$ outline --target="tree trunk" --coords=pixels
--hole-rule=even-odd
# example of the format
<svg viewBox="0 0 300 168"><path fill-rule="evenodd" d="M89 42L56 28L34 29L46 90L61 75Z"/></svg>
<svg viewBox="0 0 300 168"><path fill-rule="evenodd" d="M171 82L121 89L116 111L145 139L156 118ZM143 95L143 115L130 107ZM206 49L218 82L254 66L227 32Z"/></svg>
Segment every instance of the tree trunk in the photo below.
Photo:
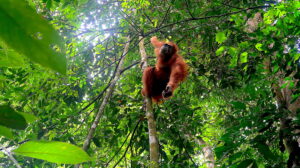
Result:
<svg viewBox="0 0 300 168"><path fill-rule="evenodd" d="M148 123L149 140L150 152L150 166L151 168L155 168L159 167L159 146L156 128L156 124L153 112L152 101L150 97L145 96L146 110L146 116ZM140 39L139 45L140 55L141 53L142 70L144 70L147 66L147 56L144 45L144 38L140 36L139 41Z"/></svg>
<svg viewBox="0 0 300 168"><path fill-rule="evenodd" d="M127 41L125 45L124 50L122 55L118 66L116 72L115 76L111 82L111 83L101 104L99 108L98 112L92 125L87 136L85 141L83 145L83 149L86 151L89 148L90 144L95 132L98 125L101 117L102 117L105 107L108 102L109 98L111 97L115 87L116 83L118 80L120 76L124 60L127 53L128 53L130 41L130 36L128 36L127 39Z"/></svg>
<svg viewBox="0 0 300 168"><path fill-rule="evenodd" d="M278 76L279 76L279 80L278 85L274 85L273 88L275 92L278 107L279 113L280 113L282 117L280 119L280 136L279 134L281 150L282 152L286 149L287 150L289 154L289 158L287 163L287 167L290 168L300 168L300 153L299 140L300 140L299 136L293 135L297 132L299 132L292 124L292 119L296 116L297 112L298 111L296 110L300 108L300 98L298 98L295 102L291 103L293 91L287 87L282 89L281 90L281 86L286 82L283 79L282 74L279 73ZM295 80L293 81L296 83L299 81Z"/></svg>
<svg viewBox="0 0 300 168"><path fill-rule="evenodd" d="M189 134L185 134L185 136L187 139L195 141L199 146L205 146L202 149L202 150L205 160L207 168L213 168L215 167L215 163L214 154L212 149L211 146L210 146L200 137L198 138L193 135L192 135L188 133Z"/></svg>

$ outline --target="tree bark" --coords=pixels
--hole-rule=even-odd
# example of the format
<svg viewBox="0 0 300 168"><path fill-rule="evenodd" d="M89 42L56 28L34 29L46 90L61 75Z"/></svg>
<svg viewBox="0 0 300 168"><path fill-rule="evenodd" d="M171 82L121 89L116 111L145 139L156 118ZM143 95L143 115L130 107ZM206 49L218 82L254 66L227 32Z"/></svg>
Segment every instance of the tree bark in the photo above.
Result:
<svg viewBox="0 0 300 168"><path fill-rule="evenodd" d="M300 98L298 98L295 102L291 103L293 91L290 89L286 87L281 89L281 87L285 82L281 76L282 75L284 75L280 73L278 75L279 79L278 84L273 86L273 87L276 97L278 108L278 110L282 117L280 119L280 136L279 134L281 149L282 151L287 150L289 154L289 158L287 163L287 167L290 168L300 168L300 150L299 143L300 137L295 135L296 132L299 132L299 130L294 128L292 124L292 119L297 115L297 111L300 107ZM293 81L296 83L299 81L295 80Z"/></svg>
<svg viewBox="0 0 300 168"><path fill-rule="evenodd" d="M212 149L211 146L210 146L200 137L198 138L193 135L192 135L188 133L189 134L185 134L185 137L188 139L193 140L200 146L205 146L202 149L202 150L205 160L207 168L213 168L215 167L215 163L214 154Z"/></svg>
<svg viewBox="0 0 300 168"><path fill-rule="evenodd" d="M150 166L151 168L155 168L159 167L159 146L156 128L156 124L155 119L153 112L152 101L150 97L145 96L146 110L146 116L148 123L149 140L150 152ZM144 38L140 36L139 40L140 40L139 44L139 48L141 56L142 64L142 70L144 70L147 66L147 56L144 45Z"/></svg>
<svg viewBox="0 0 300 168"><path fill-rule="evenodd" d="M280 71L275 75L276 79L273 80L278 82L272 85L273 90L275 94L275 98L277 103L278 111L281 116L280 121L280 131L279 135L280 143L280 149L283 153L286 149L289 154L289 158L287 164L287 168L300 168L300 146L299 148L300 137L293 134L299 130L294 129L292 123L292 119L296 117L297 111L300 107L300 96L295 102L291 103L293 91L287 87L289 84L284 88L280 88L285 84L284 77L285 79L285 72ZM247 20L245 32L249 33L253 33L258 27L259 22L263 21L261 13L257 12L254 17ZM266 59L264 63L267 72L271 71L271 67L270 60ZM295 84L300 81L296 79L292 79ZM293 72L289 77L293 78L294 74L298 72ZM268 47L273 47L273 44ZM273 55L277 55L274 52Z"/></svg>

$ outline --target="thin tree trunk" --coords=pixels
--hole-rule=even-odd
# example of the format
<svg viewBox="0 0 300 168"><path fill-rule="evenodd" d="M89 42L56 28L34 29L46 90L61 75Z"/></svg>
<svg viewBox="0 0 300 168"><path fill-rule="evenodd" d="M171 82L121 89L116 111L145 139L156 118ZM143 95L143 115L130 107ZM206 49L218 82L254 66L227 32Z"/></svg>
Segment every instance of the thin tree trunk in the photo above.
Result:
<svg viewBox="0 0 300 168"><path fill-rule="evenodd" d="M208 168L214 168L215 166L215 161L213 152L211 146L210 146L201 138L195 138L195 140L198 144L199 146L204 145L206 146L202 148L202 151L204 155L207 167Z"/></svg>
<svg viewBox="0 0 300 168"><path fill-rule="evenodd" d="M280 149L283 153L286 149L289 154L289 158L287 162L287 168L295 168L300 167L300 149L299 145L300 137L294 135L294 131L300 131L294 129L291 120L297 115L297 111L300 107L300 97L295 102L291 103L293 91L286 86L285 88L281 88L285 83L284 79L286 74L283 72L278 72L275 77L274 81L279 81L272 85L273 91L274 91L278 109L279 114L283 117L280 118L280 133L279 137L280 141ZM254 17L247 20L245 32L252 33L258 28L259 21L260 23L263 19L261 13L257 12ZM270 62L270 59L266 59L264 63L266 71L269 73L272 70ZM288 77L293 77L295 73L300 73L298 72L294 72ZM293 82L297 83L300 80L293 79ZM276 52L272 53L275 57Z"/></svg>
<svg viewBox="0 0 300 168"><path fill-rule="evenodd" d="M146 116L148 123L149 140L150 152L150 167L153 168L159 167L159 146L156 128L156 124L153 112L152 101L150 97L145 96L146 110ZM144 38L140 36L139 48L141 56L142 64L142 70L144 70L147 66L147 56L144 45Z"/></svg>
<svg viewBox="0 0 300 168"><path fill-rule="evenodd" d="M92 139L101 117L102 117L105 107L108 102L109 98L111 97L115 87L116 83L118 80L120 76L123 64L125 57L126 54L128 53L130 41L130 36L128 36L127 39L121 59L117 68L115 76L111 83L101 104L94 121L90 129L85 141L83 145L83 149L86 151L89 147Z"/></svg>
<svg viewBox="0 0 300 168"><path fill-rule="evenodd" d="M189 134L185 134L185 136L187 139L191 139L195 141L199 146L205 146L202 149L202 150L205 160L207 168L213 168L215 167L215 163L214 154L212 149L211 146L210 146L200 137L198 138L193 135L192 135L188 133Z"/></svg>
<svg viewBox="0 0 300 168"><path fill-rule="evenodd" d="M283 79L282 74L278 73L279 80L278 85L274 85L273 88L275 92L278 108L279 113L283 116L280 119L280 146L282 151L287 150L289 154L289 158L287 162L287 168L299 168L300 166L300 150L299 143L300 137L294 134L299 131L299 129L295 129L293 125L292 124L292 119L296 116L297 112L297 111L300 107L300 98L298 98L295 102L291 103L293 93L291 89L287 88L281 88L281 86L285 83ZM294 80L295 84L296 83L300 81Z"/></svg>

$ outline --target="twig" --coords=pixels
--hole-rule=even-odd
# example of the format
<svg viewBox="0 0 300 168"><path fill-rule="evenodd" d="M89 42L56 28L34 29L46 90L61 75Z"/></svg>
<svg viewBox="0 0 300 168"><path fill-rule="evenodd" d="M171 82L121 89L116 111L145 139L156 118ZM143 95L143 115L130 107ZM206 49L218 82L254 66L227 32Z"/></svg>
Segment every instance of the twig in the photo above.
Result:
<svg viewBox="0 0 300 168"><path fill-rule="evenodd" d="M166 19L171 7L171 5L170 5L167 10L161 23L160 23L158 27L161 27L162 25L165 21L165 19Z"/></svg>
<svg viewBox="0 0 300 168"><path fill-rule="evenodd" d="M93 137L100 120L100 119L102 116L106 105L112 94L114 90L114 88L120 76L121 68L123 64L125 56L123 55L127 55L124 53L128 53L129 48L130 36L130 35L126 38L128 38L128 42L129 43L125 44L124 51L122 54L121 59L117 67L117 69L116 74L114 78L111 82L107 92L100 106L95 118L89 131L85 141L83 145L83 149L86 151L89 147L91 140Z"/></svg>
<svg viewBox="0 0 300 168"><path fill-rule="evenodd" d="M130 139L129 144L127 146L125 151L122 156L113 167L114 168L118 165L121 160L123 159L127 152L132 143L134 135L137 129L139 124L140 124L141 120L140 118L134 129L132 133L132 135Z"/></svg>
<svg viewBox="0 0 300 168"><path fill-rule="evenodd" d="M178 134L180 141L185 149L185 151L188 156L194 165L195 167L199 167L198 166L194 161L192 157L190 155L187 149L185 144L183 143L183 139L180 134L181 133Z"/></svg>
<svg viewBox="0 0 300 168"><path fill-rule="evenodd" d="M236 7L226 3L221 3L221 4L229 7L238 9L242 9L243 8Z"/></svg>
<svg viewBox="0 0 300 168"><path fill-rule="evenodd" d="M112 158L106 163L106 166L107 168L109 164L121 150L128 138L129 138L130 134L131 133L129 133L124 141L121 146ZM130 140L130 142L132 138L141 120L140 118L139 120L135 126L133 132L132 130L132 135ZM130 146L130 143L129 144Z"/></svg>
<svg viewBox="0 0 300 168"><path fill-rule="evenodd" d="M154 23L151 19L147 14L143 12L144 16L146 16L146 17L150 23L154 26Z"/></svg>
<svg viewBox="0 0 300 168"><path fill-rule="evenodd" d="M0 148L0 151L4 150L13 146L15 145L8 145L8 146ZM20 144L19 145L24 143L30 141L30 139L25 139L27 140L24 140L16 144Z"/></svg>
<svg viewBox="0 0 300 168"><path fill-rule="evenodd" d="M114 156L118 156L117 155L121 150L128 138L129 138L130 134L129 132L126 138L123 142L121 146L111 159L106 163L106 167L108 167L109 163L116 157Z"/></svg>
<svg viewBox="0 0 300 168"><path fill-rule="evenodd" d="M14 157L12 156L11 152L6 149L7 148L2 148L4 152L4 154L6 154L10 160L14 163L17 168L21 168L21 167Z"/></svg>
<svg viewBox="0 0 300 168"><path fill-rule="evenodd" d="M80 114L94 103L103 96L103 95L110 86L111 84L111 82L115 76L116 72L115 70L114 73L110 79L107 86L103 89L101 93L100 93L94 98L93 99L91 102L80 110L79 111L77 114ZM123 54L118 60L115 61L117 61L121 62L119 61L128 54L128 53L132 48L130 49L124 53ZM127 68L122 70L121 71L121 75L126 69L127 71ZM50 127L54 127L58 124L52 124L54 125L50 126ZM71 116L69 117L71 118L76 117L73 115ZM66 130L65 132L60 135L62 135L68 131ZM118 63L116 67L118 67L119 63ZM130 41L125 41L128 42ZM139 41L136 43L137 44ZM135 46L134 44L133 46Z"/></svg>
<svg viewBox="0 0 300 168"><path fill-rule="evenodd" d="M256 9L265 8L272 7L270 6L254 6L256 7L251 7L243 9L233 12L225 13L226 14L215 15L203 17L198 17L185 19L177 22L165 25L166 26L159 27L143 35L146 36L147 36L151 34L161 30L162 29L178 24L180 24L191 21L202 20L206 19L215 18L226 16L228 16L239 13L249 10Z"/></svg>
<svg viewBox="0 0 300 168"><path fill-rule="evenodd" d="M82 122L81 122L79 126L73 133L73 134L76 133L82 126L84 122L85 124L85 122L90 114L96 109L92 109L86 116Z"/></svg>
<svg viewBox="0 0 300 168"><path fill-rule="evenodd" d="M140 63L142 62L140 61L138 61L134 63L121 70L121 74L127 70ZM153 59L157 57L155 57L148 57L148 59Z"/></svg>
<svg viewBox="0 0 300 168"><path fill-rule="evenodd" d="M132 67L140 63L142 61L138 61L136 62L121 70L121 74Z"/></svg>
<svg viewBox="0 0 300 168"><path fill-rule="evenodd" d="M193 19L194 17L189 8L189 4L188 4L187 0L185 0L186 8L189 14Z"/></svg>
<svg viewBox="0 0 300 168"><path fill-rule="evenodd" d="M140 31L138 26L136 26L137 24L129 18L131 17L127 15L127 13L121 10L120 9L121 13L122 13L126 15L126 17L123 16L126 21L127 19L127 21L137 32L141 32L141 29Z"/></svg>

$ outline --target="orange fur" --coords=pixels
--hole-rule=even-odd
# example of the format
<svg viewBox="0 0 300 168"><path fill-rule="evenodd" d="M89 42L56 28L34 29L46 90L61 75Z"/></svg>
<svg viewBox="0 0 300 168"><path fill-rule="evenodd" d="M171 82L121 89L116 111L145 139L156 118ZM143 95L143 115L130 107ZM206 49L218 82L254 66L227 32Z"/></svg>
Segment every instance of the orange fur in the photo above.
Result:
<svg viewBox="0 0 300 168"><path fill-rule="evenodd" d="M152 37L151 40L152 45L155 47L154 51L157 57L157 59L155 67L148 67L144 70L143 75L143 79L142 79L144 87L141 93L145 96L148 96L152 98L154 102L158 102L162 99L172 96L173 92L177 88L179 83L183 81L187 77L188 73L188 66L183 59L178 53L179 50L177 45L171 42L158 41L157 37ZM173 54L164 54L164 51L171 52ZM170 46L165 47L165 44L167 44ZM163 50L167 48L169 49L169 50ZM172 50L169 48L171 45Z"/></svg>

